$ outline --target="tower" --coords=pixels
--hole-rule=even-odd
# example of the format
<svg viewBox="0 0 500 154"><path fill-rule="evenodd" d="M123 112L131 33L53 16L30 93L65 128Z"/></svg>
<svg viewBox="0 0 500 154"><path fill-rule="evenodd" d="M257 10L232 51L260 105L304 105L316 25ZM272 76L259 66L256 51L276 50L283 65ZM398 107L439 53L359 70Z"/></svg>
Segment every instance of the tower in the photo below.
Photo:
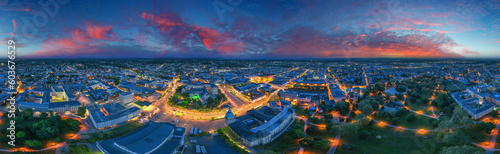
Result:
<svg viewBox="0 0 500 154"><path fill-rule="evenodd" d="M228 110L228 111L225 116L225 121L226 125L228 125L234 122L235 122L235 118L233 113L232 112L230 107Z"/></svg>

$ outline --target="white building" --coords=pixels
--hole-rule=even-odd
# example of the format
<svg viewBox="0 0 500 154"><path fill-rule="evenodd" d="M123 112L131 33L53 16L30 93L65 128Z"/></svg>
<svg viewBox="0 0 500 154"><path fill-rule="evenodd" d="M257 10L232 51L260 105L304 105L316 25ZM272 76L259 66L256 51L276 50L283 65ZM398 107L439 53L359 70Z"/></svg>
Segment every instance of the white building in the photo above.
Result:
<svg viewBox="0 0 500 154"><path fill-rule="evenodd" d="M133 101L134 97L133 97L134 95L135 94L129 91L126 92L120 93L119 95L119 99L121 103L128 103Z"/></svg>
<svg viewBox="0 0 500 154"><path fill-rule="evenodd" d="M103 128L107 127L124 122L125 122L136 117L140 115L141 111L138 107L133 107L131 108L125 109L121 109L117 111L112 111L111 109L95 108L88 109L89 113L89 116L95 128Z"/></svg>
<svg viewBox="0 0 500 154"><path fill-rule="evenodd" d="M234 115L230 110L226 113L225 120L226 124L235 132L245 145L252 147L258 145L263 145L271 142L285 132L288 127L292 124L295 118L295 111L290 108L286 108L280 111L280 110L265 106L260 109L256 110L255 109L247 111L247 114L239 117L234 117Z"/></svg>

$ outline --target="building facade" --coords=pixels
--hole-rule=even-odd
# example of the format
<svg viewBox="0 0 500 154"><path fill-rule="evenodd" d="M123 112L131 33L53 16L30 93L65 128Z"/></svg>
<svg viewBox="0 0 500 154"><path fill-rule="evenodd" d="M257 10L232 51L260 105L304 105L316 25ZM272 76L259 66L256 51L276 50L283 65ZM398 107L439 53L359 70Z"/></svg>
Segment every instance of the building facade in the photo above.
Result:
<svg viewBox="0 0 500 154"><path fill-rule="evenodd" d="M264 107L247 111L247 114L239 117L234 117L234 115L230 110L226 113L225 120L226 124L234 131L243 142L247 146L253 147L254 146L266 144L274 140L287 130L293 122L295 118L295 111L290 108L286 108L281 111L277 109L265 106Z"/></svg>
<svg viewBox="0 0 500 154"><path fill-rule="evenodd" d="M119 99L121 103L128 103L133 101L134 93L128 91L126 92L120 93L119 95Z"/></svg>

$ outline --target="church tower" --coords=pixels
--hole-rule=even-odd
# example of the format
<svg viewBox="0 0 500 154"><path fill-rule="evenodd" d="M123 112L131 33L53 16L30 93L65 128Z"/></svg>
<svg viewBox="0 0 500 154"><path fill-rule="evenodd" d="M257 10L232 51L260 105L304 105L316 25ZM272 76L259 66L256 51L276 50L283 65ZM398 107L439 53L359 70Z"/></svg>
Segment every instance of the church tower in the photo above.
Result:
<svg viewBox="0 0 500 154"><path fill-rule="evenodd" d="M225 116L225 121L226 125L228 125L234 122L235 122L235 118L233 113L232 112L230 107L228 110L228 111Z"/></svg>

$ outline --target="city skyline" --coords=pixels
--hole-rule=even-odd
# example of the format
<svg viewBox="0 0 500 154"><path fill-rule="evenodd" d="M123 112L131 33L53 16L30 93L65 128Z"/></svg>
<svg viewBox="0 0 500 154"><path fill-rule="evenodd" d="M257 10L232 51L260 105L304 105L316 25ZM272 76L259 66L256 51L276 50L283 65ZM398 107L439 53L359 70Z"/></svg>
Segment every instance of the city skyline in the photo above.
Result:
<svg viewBox="0 0 500 154"><path fill-rule="evenodd" d="M324 154L347 153L394 154L406 153L475 154L493 154L500 150L500 13L500 0L469 1L465 0L365 0L347 1L333 0L116 0L4 0L0 2L0 44L5 50L0 55L0 110L0 153L93 154L214 154Z"/></svg>
<svg viewBox="0 0 500 154"><path fill-rule="evenodd" d="M15 39L17 44L17 56L21 58L197 58L220 59L306 59L331 58L498 58L500 43L498 17L500 6L494 1L471 2L451 1L432 2L423 0L414 2L402 1L370 1L350 2L328 1L315 2L301 1L189 1L147 2L129 1L125 2L79 1L55 1L49 5L58 7L47 7L34 3L5 1L0 4L3 15L0 30L5 42L9 39Z"/></svg>

